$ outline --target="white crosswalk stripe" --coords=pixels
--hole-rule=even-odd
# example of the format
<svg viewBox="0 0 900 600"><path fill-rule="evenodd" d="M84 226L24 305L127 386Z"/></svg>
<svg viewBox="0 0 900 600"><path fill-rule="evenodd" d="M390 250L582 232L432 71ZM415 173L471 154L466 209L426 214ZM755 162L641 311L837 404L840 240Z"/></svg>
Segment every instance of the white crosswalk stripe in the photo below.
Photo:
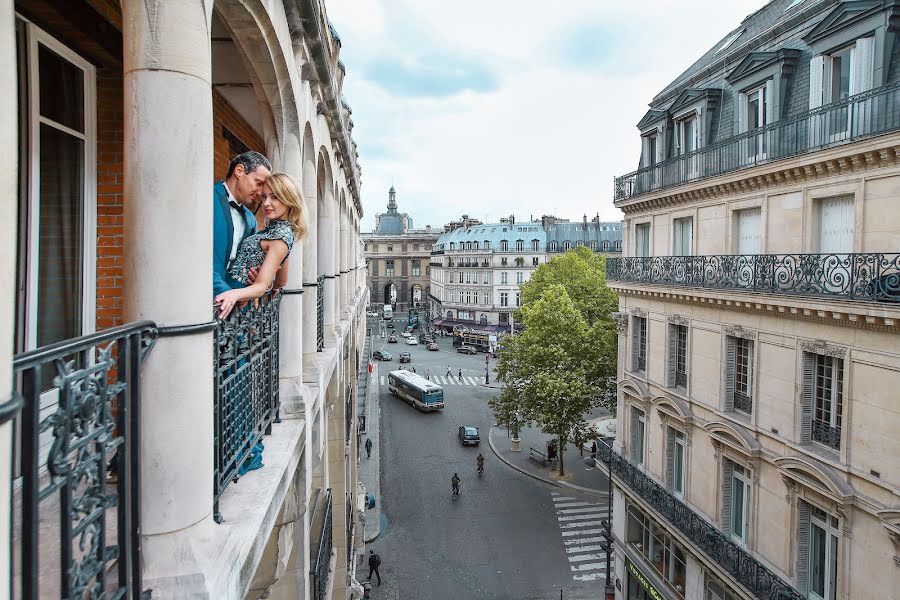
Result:
<svg viewBox="0 0 900 600"><path fill-rule="evenodd" d="M478 377L464 376L460 379L456 374L450 377L443 375L436 375L432 374L431 381L443 386L480 386L483 382L482 378ZM387 376L381 375L383 376L379 376L379 382L381 386L386 386L388 382ZM426 375L423 373L417 373L423 376Z"/></svg>
<svg viewBox="0 0 900 600"><path fill-rule="evenodd" d="M604 579L606 572L606 555L603 543L605 542L603 520L608 519L610 514L609 507L596 503L587 502L552 492L552 497L567 557L574 581L595 581Z"/></svg>

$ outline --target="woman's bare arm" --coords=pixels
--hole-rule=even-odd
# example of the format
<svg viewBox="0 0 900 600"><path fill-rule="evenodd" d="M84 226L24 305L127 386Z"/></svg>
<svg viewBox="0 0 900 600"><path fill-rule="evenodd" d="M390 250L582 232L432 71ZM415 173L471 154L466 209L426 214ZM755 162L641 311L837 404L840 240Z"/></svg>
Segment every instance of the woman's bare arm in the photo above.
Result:
<svg viewBox="0 0 900 600"><path fill-rule="evenodd" d="M263 240L263 247L266 253L263 263L259 268L255 282L246 287L232 289L216 296L215 302L220 305L220 317L227 316L236 303L254 300L260 297L267 291L274 280L279 267L289 252L287 244L280 240Z"/></svg>

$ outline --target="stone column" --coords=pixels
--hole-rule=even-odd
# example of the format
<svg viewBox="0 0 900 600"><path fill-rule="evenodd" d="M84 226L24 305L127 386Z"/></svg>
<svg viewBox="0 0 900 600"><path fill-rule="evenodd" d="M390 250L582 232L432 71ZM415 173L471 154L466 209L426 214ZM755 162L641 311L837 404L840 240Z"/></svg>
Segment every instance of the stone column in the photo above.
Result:
<svg viewBox="0 0 900 600"><path fill-rule="evenodd" d="M317 207L316 154L311 134L307 133L303 141L302 185L305 204L307 211L307 235L302 244L303 263L302 268L302 285L304 292L302 300L302 344L304 376L304 381L314 380L315 358L317 347L317 320L316 316L317 280Z"/></svg>
<svg viewBox="0 0 900 600"><path fill-rule="evenodd" d="M0 0L0 88L6 89L4 109L0 113L0 147L9 149L7 157L8 162L0 172L0 271L10 276L16 272L17 208L17 157L17 118L16 78L14 12L12 0ZM11 523L10 512L11 505L12 429L11 421L3 422L0 416L0 573L10 574ZM12 393L12 364L15 321L15 285L6 285L0 288L0 407L10 401ZM10 591L9 585L1 585L0 590L0 600L8 600Z"/></svg>
<svg viewBox="0 0 900 600"><path fill-rule="evenodd" d="M211 5L187 0L123 0L125 213L126 320L152 319L162 326L198 324L212 320L212 209L213 149L210 40ZM160 338L143 366L141 384L143 401L140 427L141 515L146 586L165 596L174 589L189 596L183 580L176 585L175 574L198 573L195 539L208 538L212 529L213 479L213 334L205 333ZM188 587L205 585L200 580Z"/></svg>
<svg viewBox="0 0 900 600"><path fill-rule="evenodd" d="M319 275L324 275L324 295L323 304L325 335L327 344L333 336L335 322L334 317L335 295L335 235L333 214L335 210L333 203L333 199L330 189L322 190L324 201L317 219L318 225L317 238L318 254L317 258Z"/></svg>

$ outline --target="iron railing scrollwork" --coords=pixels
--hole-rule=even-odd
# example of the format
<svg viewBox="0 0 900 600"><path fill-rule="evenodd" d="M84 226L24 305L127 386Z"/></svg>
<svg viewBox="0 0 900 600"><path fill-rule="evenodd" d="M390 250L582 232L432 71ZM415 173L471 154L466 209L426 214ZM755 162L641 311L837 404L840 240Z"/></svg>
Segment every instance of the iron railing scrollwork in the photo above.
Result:
<svg viewBox="0 0 900 600"><path fill-rule="evenodd" d="M811 435L813 440L831 448L838 450L840 449L841 435L841 428L832 426L827 423L813 418Z"/></svg>
<svg viewBox="0 0 900 600"><path fill-rule="evenodd" d="M607 258L607 280L614 281L740 291L762 292L767 294L817 296L862 301L900 303L900 253L853 253L849 254L784 254L738 255L671 256Z"/></svg>
<svg viewBox="0 0 900 600"><path fill-rule="evenodd" d="M351 439L353 407L352 403L353 399L352 388L348 385L346 392L345 409L345 443L349 444Z"/></svg>
<svg viewBox="0 0 900 600"><path fill-rule="evenodd" d="M17 558L12 562L18 567L13 575L13 597L29 600L46 597L136 599L150 596L141 586L140 527L140 484L138 454L140 446L140 371L142 362L157 339L158 329L151 321L142 321L55 343L17 356L13 360L17 395L24 402L19 417L22 445L19 460L22 484L22 504L14 519ZM114 468L117 480L108 484L106 475L108 465ZM55 572L59 575L51 581L45 574Z"/></svg>
<svg viewBox="0 0 900 600"><path fill-rule="evenodd" d="M624 457L604 444L599 444L597 462L610 466L613 475L639 496L668 521L670 525L678 529L692 541L695 548L703 552L718 564L756 597L762 600L801 600L801 596L796 590L752 556L749 552L732 541L714 526L693 511Z"/></svg>
<svg viewBox="0 0 900 600"><path fill-rule="evenodd" d="M214 332L214 467L214 517L218 523L222 520L218 507L220 497L229 484L236 480L254 457L254 449L264 436L270 434L272 423L280 421L279 414L280 405L278 380L279 318L280 293L272 292L241 309L236 309L226 318L219 321Z"/></svg>
<svg viewBox="0 0 900 600"><path fill-rule="evenodd" d="M628 200L648 193L774 161L900 129L900 83L894 83L846 98L840 101L810 110L791 118L778 120L762 128L755 129L670 159L645 167L614 179L614 201Z"/></svg>
<svg viewBox="0 0 900 600"><path fill-rule="evenodd" d="M324 350L324 287L325 277L320 275L317 279L317 306L316 310L317 318L317 351L320 352Z"/></svg>
<svg viewBox="0 0 900 600"><path fill-rule="evenodd" d="M347 534L346 553L347 567L350 568L352 564L352 559L354 551L354 544L355 522L353 518L353 499L352 495L348 495L347 499L346 514L346 536Z"/></svg>
<svg viewBox="0 0 900 600"><path fill-rule="evenodd" d="M733 405L734 409L749 415L752 411L752 399L746 394L739 392L735 392L733 396Z"/></svg>
<svg viewBox="0 0 900 600"><path fill-rule="evenodd" d="M327 596L330 571L330 565L332 550L332 493L329 488L326 495L323 519L319 533L319 539L315 555L311 564L312 590L313 600L324 600Z"/></svg>

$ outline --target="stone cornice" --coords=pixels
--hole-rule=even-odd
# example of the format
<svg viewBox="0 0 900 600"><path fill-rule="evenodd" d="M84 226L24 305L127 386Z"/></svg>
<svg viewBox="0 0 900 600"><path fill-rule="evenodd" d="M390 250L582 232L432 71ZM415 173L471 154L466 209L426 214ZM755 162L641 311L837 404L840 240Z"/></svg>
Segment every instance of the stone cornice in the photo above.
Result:
<svg viewBox="0 0 900 600"><path fill-rule="evenodd" d="M667 317L667 323L671 324L683 326L689 326L689 320L677 314L672 314Z"/></svg>
<svg viewBox="0 0 900 600"><path fill-rule="evenodd" d="M831 345L823 340L799 340L799 347L805 352L841 358L845 357L846 353L846 348Z"/></svg>
<svg viewBox="0 0 900 600"><path fill-rule="evenodd" d="M900 140L894 131L888 135L866 141L815 152L795 158L783 160L712 177L632 199L614 203L627 217L699 201L767 190L814 181L837 175L856 173L900 164Z"/></svg>
<svg viewBox="0 0 900 600"><path fill-rule="evenodd" d="M771 296L749 292L728 293L713 289L658 286L643 284L627 284L610 280L608 284L611 290L620 295L661 299L670 302L689 304L703 304L713 307L745 312L765 313L782 318L809 320L834 325L839 325L895 332L900 331L900 308L871 303L846 301L839 302L815 297Z"/></svg>
<svg viewBox="0 0 900 600"><path fill-rule="evenodd" d="M744 329L741 325L723 325L722 330L727 335L733 337L751 340L756 339L756 332L754 331Z"/></svg>

